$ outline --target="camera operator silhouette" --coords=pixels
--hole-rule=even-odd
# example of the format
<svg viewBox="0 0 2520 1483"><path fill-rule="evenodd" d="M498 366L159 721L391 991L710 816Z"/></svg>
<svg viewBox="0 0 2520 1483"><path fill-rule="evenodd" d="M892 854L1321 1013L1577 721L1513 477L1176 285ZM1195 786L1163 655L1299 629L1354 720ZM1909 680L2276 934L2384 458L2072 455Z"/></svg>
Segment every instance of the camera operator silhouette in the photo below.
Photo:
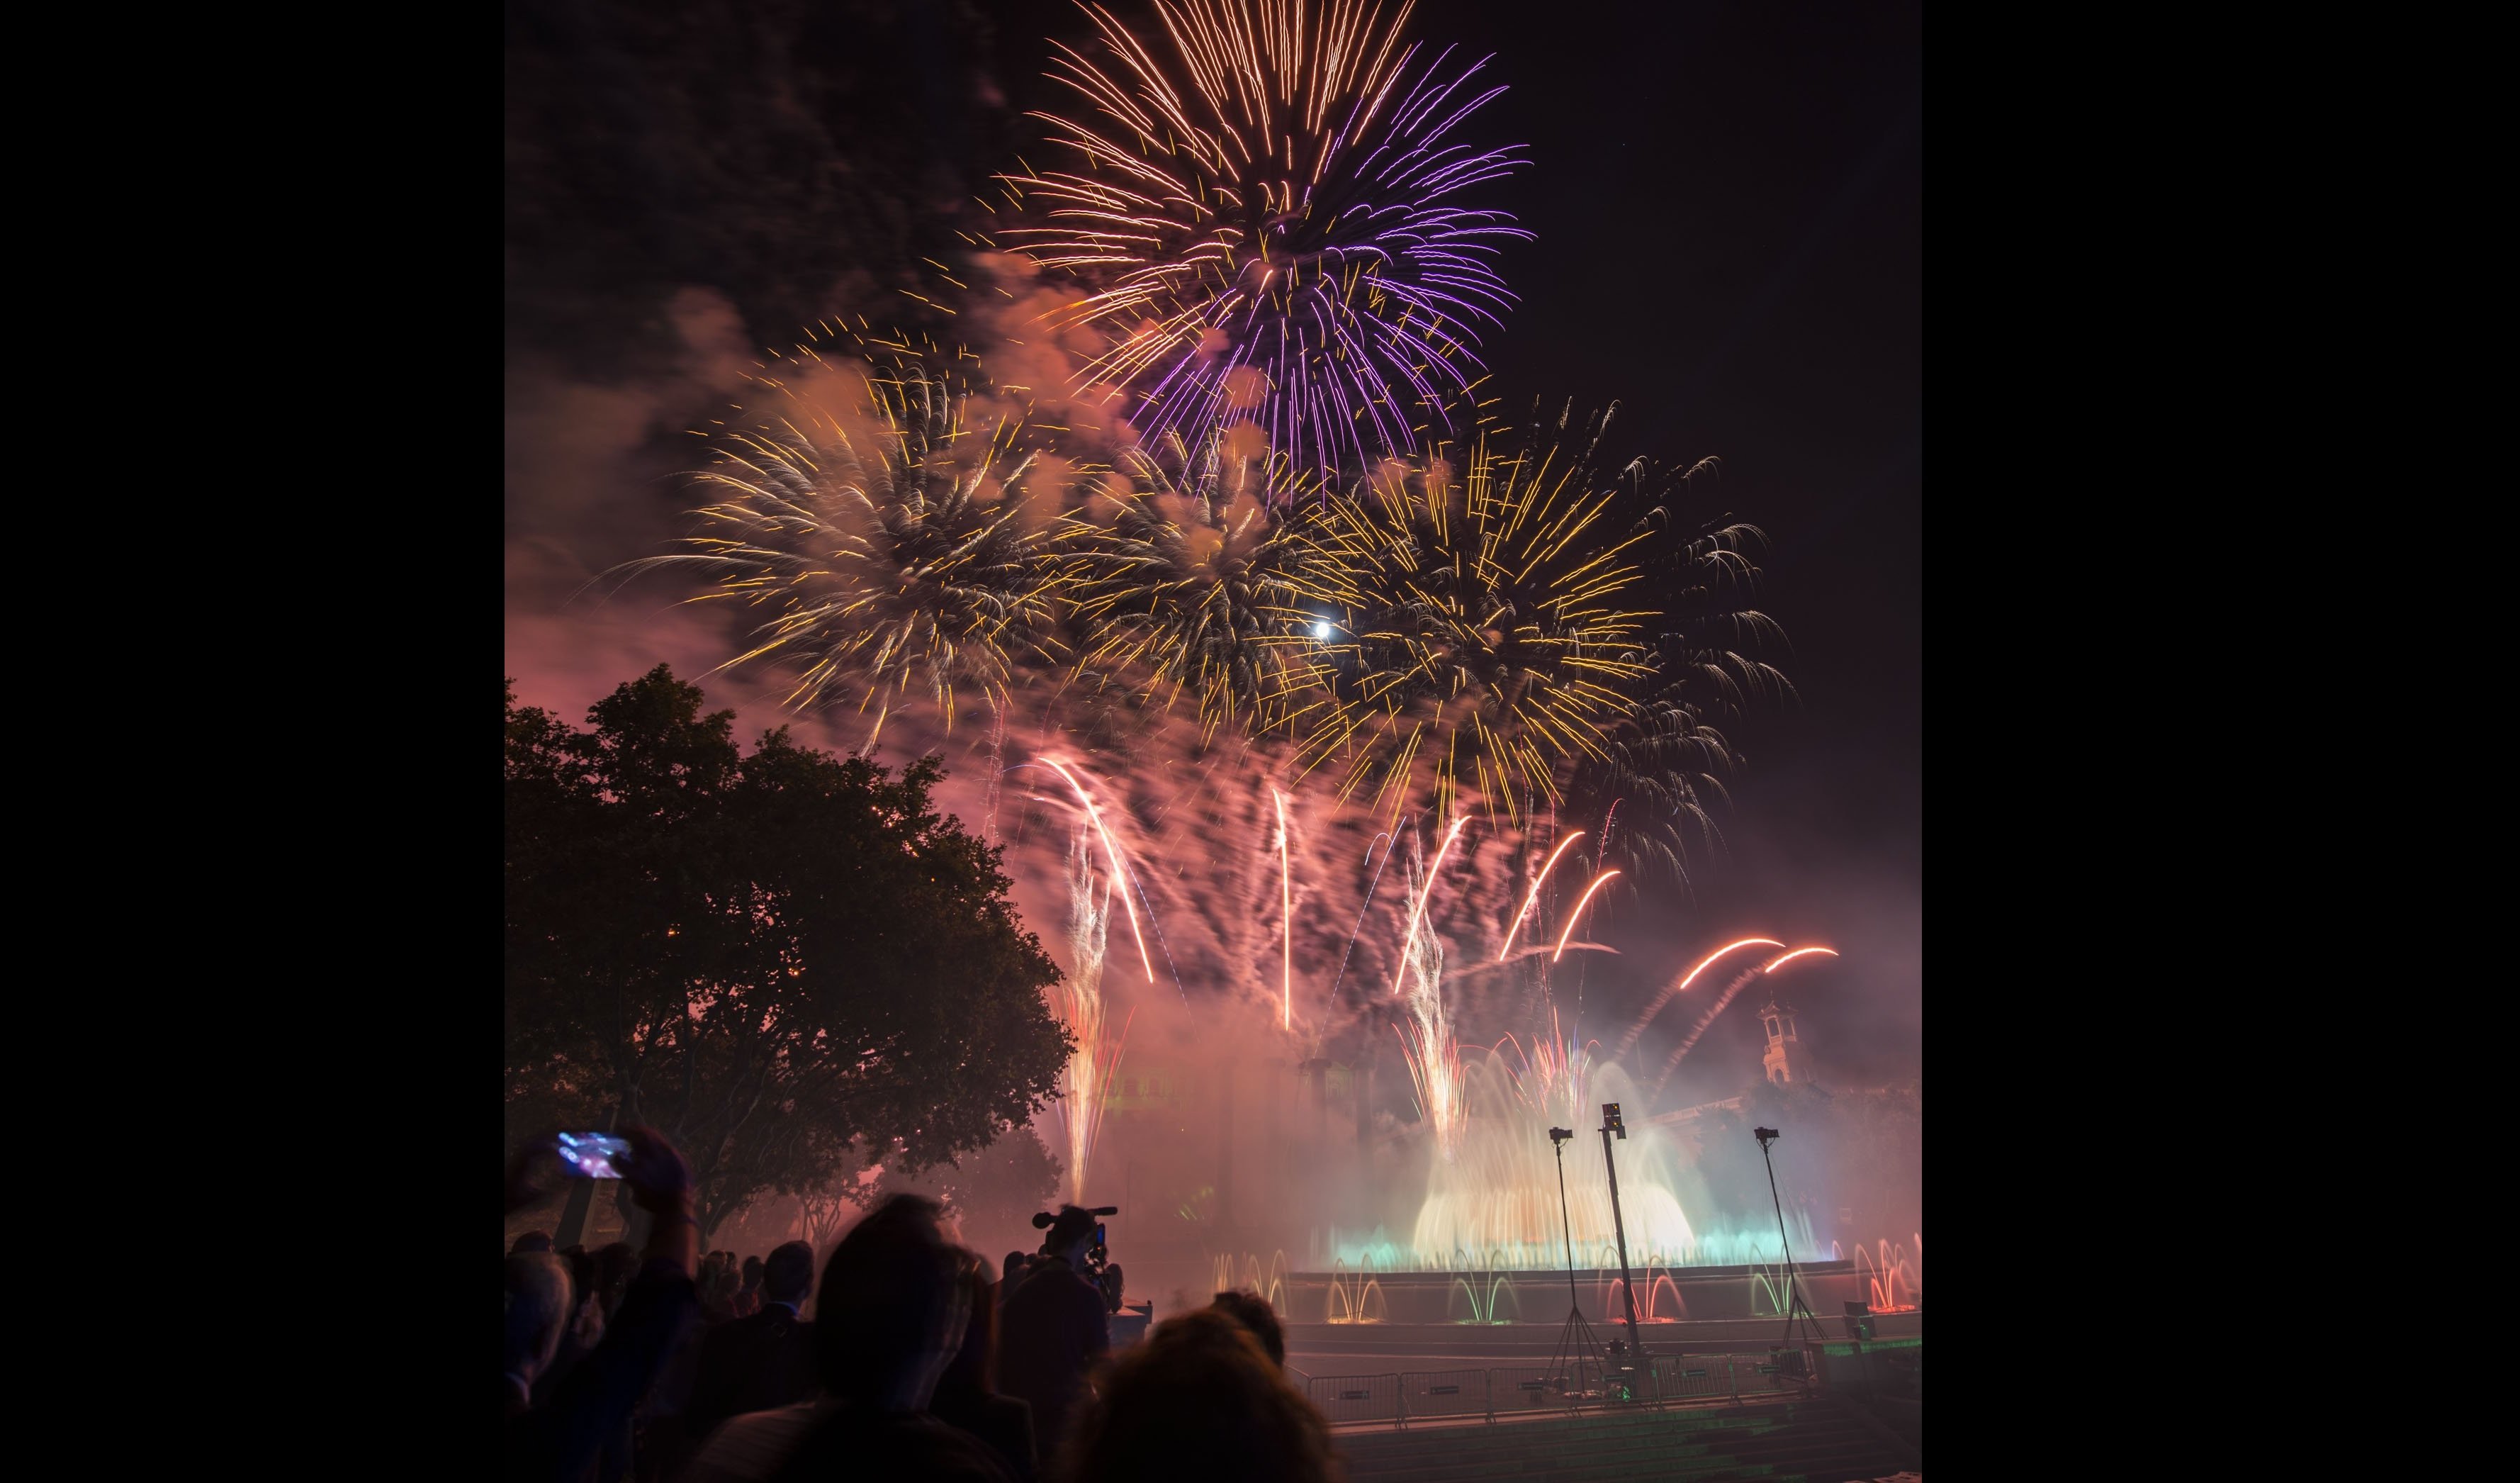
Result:
<svg viewBox="0 0 2520 1483"><path fill-rule="evenodd" d="M1054 1457L1086 1391L1088 1371L1109 1350L1109 1326L1105 1293L1091 1274L1102 1255L1095 1210L1064 1205L1055 1219L1036 1215L1035 1222L1049 1227L1041 1251L1004 1302L999 1384L1002 1392L1029 1403L1042 1455Z"/></svg>

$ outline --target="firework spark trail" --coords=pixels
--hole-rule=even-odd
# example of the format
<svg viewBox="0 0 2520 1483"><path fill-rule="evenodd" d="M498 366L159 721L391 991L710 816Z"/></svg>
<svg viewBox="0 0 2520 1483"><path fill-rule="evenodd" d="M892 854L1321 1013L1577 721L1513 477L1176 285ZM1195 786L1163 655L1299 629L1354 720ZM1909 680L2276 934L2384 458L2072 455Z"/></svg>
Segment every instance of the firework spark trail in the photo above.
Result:
<svg viewBox="0 0 2520 1483"><path fill-rule="evenodd" d="M1727 988L1714 1004L1674 1050L1667 1060L1655 1089L1657 1095L1684 1057L1707 1029L1743 988L1762 975L1760 969L1753 967L1740 974Z"/></svg>
<svg viewBox="0 0 2520 1483"><path fill-rule="evenodd" d="M1584 910L1595 893L1609 881L1622 873L1617 870L1611 870L1597 877L1588 887L1569 915L1551 961L1554 962L1561 957L1567 946L1567 941L1580 921Z"/></svg>
<svg viewBox="0 0 2520 1483"><path fill-rule="evenodd" d="M1423 886L1418 890L1401 947L1401 963L1390 992L1395 996L1400 995L1403 979L1412 964L1410 954L1418 937L1418 928L1445 858L1467 820L1463 816L1454 821L1427 871Z"/></svg>
<svg viewBox="0 0 2520 1483"><path fill-rule="evenodd" d="M1109 339L1077 380L1132 389L1147 432L1199 431L1242 414L1297 462L1327 470L1414 446L1417 424L1447 419L1446 399L1484 379L1475 348L1479 325L1498 326L1512 298L1491 263L1502 240L1530 237L1500 211L1462 208L1453 198L1522 166L1512 149L1479 152L1446 136L1504 88L1467 93L1484 61L1444 78L1449 50L1420 66L1418 46L1398 47L1411 3L1382 27L1380 7L1337 0L1318 19L1305 0L1155 0L1170 53L1142 41L1100 5L1087 5L1112 70L1062 45L1051 75L1078 93L1088 108L1082 119L1036 113L1084 169L999 177L1022 222L1002 234L1035 264L1079 275L1089 290L1052 320L1054 330L1095 326Z"/></svg>
<svg viewBox="0 0 2520 1483"><path fill-rule="evenodd" d="M1818 947L1795 950L1764 965L1762 972L1772 972L1784 963L1809 953L1822 953L1833 956L1839 955L1832 950Z"/></svg>
<svg viewBox="0 0 2520 1483"><path fill-rule="evenodd" d="M1291 868L1289 860L1289 832L1282 793L1273 784L1271 793L1277 815L1277 841L1281 859L1283 952L1282 962L1282 1031L1291 1031L1291 938L1293 921L1291 907Z"/></svg>
<svg viewBox="0 0 2520 1483"><path fill-rule="evenodd" d="M1834 956L1838 955L1834 950L1823 948L1807 948L1793 950L1767 963L1745 971L1730 984L1724 994L1668 1058L1655 1089L1657 1094L1668 1082L1683 1058L1738 993L1754 980L1764 977L1791 959L1817 952Z"/></svg>
<svg viewBox="0 0 2520 1483"><path fill-rule="evenodd" d="M1459 1046L1448 1021L1439 1012L1425 1017L1414 1015L1394 1027L1411 1077L1417 1103L1440 1156L1449 1161L1458 1145L1465 1112L1462 1099L1462 1073Z"/></svg>
<svg viewBox="0 0 2520 1483"><path fill-rule="evenodd" d="M1785 947L1780 941L1753 937L1730 943L1713 950L1691 967L1688 972L1664 989L1632 1025L1617 1046L1616 1054L1622 1058L1633 1048L1644 1029L1674 997L1685 992L1705 969L1720 958L1742 948L1758 945Z"/></svg>
<svg viewBox="0 0 2520 1483"><path fill-rule="evenodd" d="M1430 929L1404 948L1403 974L1413 983L1407 998L1407 1017L1396 1027L1420 1113L1431 1132L1439 1154L1448 1161L1454 1155L1465 1114L1459 1043L1445 1006L1442 989L1444 952L1440 936ZM1421 904L1442 860L1440 853L1418 890ZM1417 875L1414 845L1411 875Z"/></svg>
<svg viewBox="0 0 2520 1483"><path fill-rule="evenodd" d="M1378 885L1379 877L1389 862L1393 852L1393 836L1387 832L1379 833L1368 844L1367 858L1372 858L1374 841L1386 846L1381 863L1377 865L1360 906L1359 916L1343 952L1340 968L1331 988L1328 1001L1334 1005L1338 989L1343 982L1345 968L1352 956L1355 945Z"/></svg>
<svg viewBox="0 0 2520 1483"><path fill-rule="evenodd" d="M1070 1203L1084 1204L1087 1181L1110 1088L1135 1012L1124 1023L1118 1037L1105 1036L1105 1006L1101 993L1111 889L1097 890L1087 830L1079 827L1072 838L1070 852L1070 970L1049 994L1054 1014L1070 1033L1075 1046L1059 1074L1060 1108Z"/></svg>
<svg viewBox="0 0 2520 1483"><path fill-rule="evenodd" d="M1497 962L1504 962L1523 922L1529 915L1553 866L1569 847L1584 835L1585 831L1577 830L1567 835L1552 854L1535 879L1499 950ZM1561 940L1560 952L1564 949Z"/></svg>
<svg viewBox="0 0 2520 1483"><path fill-rule="evenodd" d="M1022 765L1042 765L1055 771L1069 783L1086 811L1090 822L1103 845L1115 883L1131 881L1117 845L1102 822L1100 811L1081 780L1063 765L1054 760L1043 759ZM1133 932L1148 984L1156 982L1128 889L1122 889L1119 894Z"/></svg>
<svg viewBox="0 0 2520 1483"><path fill-rule="evenodd" d="M983 833L983 842L994 845L1002 843L999 829L998 818L1005 769L1003 765L1007 721L1005 708L996 708L992 714L992 732L989 747L991 765L987 768Z"/></svg>
<svg viewBox="0 0 2520 1483"><path fill-rule="evenodd" d="M1534 958L1551 956L1555 950L1553 945L1544 942L1536 945L1527 945L1509 958L1503 961L1492 960L1476 962L1451 970L1455 982L1486 974ZM1598 942L1566 942L1563 950L1579 952L1598 952L1622 955L1616 948Z"/></svg>

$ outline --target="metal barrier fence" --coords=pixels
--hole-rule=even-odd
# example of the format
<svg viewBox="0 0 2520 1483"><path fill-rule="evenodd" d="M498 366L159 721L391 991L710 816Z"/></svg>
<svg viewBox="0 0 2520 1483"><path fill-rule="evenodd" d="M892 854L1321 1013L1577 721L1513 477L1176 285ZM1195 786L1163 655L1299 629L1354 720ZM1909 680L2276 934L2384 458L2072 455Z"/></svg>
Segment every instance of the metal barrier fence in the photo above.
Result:
<svg viewBox="0 0 2520 1483"><path fill-rule="evenodd" d="M1650 1356L1651 1395L1658 1400L1705 1399L1736 1394L1735 1363L1731 1356Z"/></svg>
<svg viewBox="0 0 2520 1483"><path fill-rule="evenodd" d="M1819 1358L1821 1371L1827 1385L1871 1398L1919 1394L1921 1373L1921 1342L1893 1340L1857 1344L1833 1344L1824 1346Z"/></svg>
<svg viewBox="0 0 2520 1483"><path fill-rule="evenodd" d="M1624 1405L1657 1406L1672 1402L1808 1392L1819 1376L1822 1357L1793 1349L1779 1363L1777 1355L1652 1355L1641 1368L1596 1358L1573 1357L1565 1363L1338 1376L1310 1376L1288 1371L1329 1422L1390 1421L1405 1428L1412 1418L1482 1417ZM1833 1379L1843 1361L1828 1367Z"/></svg>
<svg viewBox="0 0 2520 1483"><path fill-rule="evenodd" d="M1393 1420L1405 1425L1406 1413L1402 1395L1402 1376L1396 1372L1379 1374L1315 1377L1306 1386L1308 1397L1330 1422Z"/></svg>
<svg viewBox="0 0 2520 1483"><path fill-rule="evenodd" d="M1754 1355L1733 1357L1734 1393L1745 1395L1808 1392L1817 1377L1817 1356L1798 1349L1786 1351L1790 1361L1784 1364ZM1790 1360L1800 1360L1799 1366Z"/></svg>
<svg viewBox="0 0 2520 1483"><path fill-rule="evenodd" d="M1405 1372L1400 1375L1405 1419L1410 1416L1426 1417L1471 1415L1492 1416L1494 1409L1490 1371L1483 1369L1456 1369L1430 1372Z"/></svg>
<svg viewBox="0 0 2520 1483"><path fill-rule="evenodd" d="M1555 1366L1544 1364L1497 1367L1487 1371L1495 1404L1490 1413L1556 1409L1609 1402L1607 1366L1598 1359L1577 1357Z"/></svg>

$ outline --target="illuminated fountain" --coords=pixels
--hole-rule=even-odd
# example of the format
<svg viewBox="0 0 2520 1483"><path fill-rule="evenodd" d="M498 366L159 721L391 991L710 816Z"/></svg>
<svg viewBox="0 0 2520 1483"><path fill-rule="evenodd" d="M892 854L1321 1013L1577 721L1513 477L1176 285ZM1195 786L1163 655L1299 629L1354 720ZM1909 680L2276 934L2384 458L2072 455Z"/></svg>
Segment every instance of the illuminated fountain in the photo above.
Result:
<svg viewBox="0 0 2520 1483"><path fill-rule="evenodd" d="M1639 1290L1637 1317L1641 1323L1673 1322L1688 1318L1687 1303L1667 1267L1657 1273L1649 1271L1638 1274L1644 1283ZM1605 1279L1599 1286L1601 1312L1613 1315L1624 1313L1620 1303L1625 1283L1623 1278L1603 1273ZM1664 1294L1668 1294L1668 1301L1662 1301Z"/></svg>
<svg viewBox="0 0 2520 1483"><path fill-rule="evenodd" d="M1486 1270L1473 1270L1455 1278L1447 1295L1447 1319L1462 1323L1499 1324L1522 1321L1520 1299L1513 1281L1492 1266Z"/></svg>
<svg viewBox="0 0 2520 1483"><path fill-rule="evenodd" d="M1876 1314L1911 1312L1917 1307L1921 1281L1920 1267L1905 1248L1884 1239L1869 1250L1859 1244L1855 1256L1857 1270L1868 1279L1869 1308ZM1914 1238L1920 1251L1920 1235Z"/></svg>
<svg viewBox="0 0 2520 1483"><path fill-rule="evenodd" d="M1245 1254L1241 1259L1238 1271L1235 1257L1229 1253L1215 1257L1214 1291L1244 1290L1264 1298L1274 1309L1282 1311L1286 1303L1286 1280L1289 1270L1284 1251L1274 1253L1265 1271L1255 1255Z"/></svg>
<svg viewBox="0 0 2520 1483"><path fill-rule="evenodd" d="M1349 1272L1343 1262L1334 1266L1328 1286L1326 1321L1332 1323L1371 1323L1384 1321L1388 1317L1388 1305L1381 1292L1378 1278L1366 1274Z"/></svg>
<svg viewBox="0 0 2520 1483"><path fill-rule="evenodd" d="M1429 1160L1428 1189L1409 1244L1419 1267L1463 1271L1478 1267L1563 1270L1567 1261L1561 1228L1558 1168L1547 1131L1554 1119L1582 1129L1586 1083L1600 1100L1636 1102L1634 1086L1618 1067L1557 1076L1530 1089L1496 1055L1466 1061L1461 1075L1467 1111L1450 1156ZM1621 1168L1620 1189L1630 1260L1639 1265L1690 1263L1700 1244L1673 1188L1680 1154L1660 1129L1642 1123L1615 1147ZM1615 1242L1608 1176L1589 1136L1568 1147L1564 1168L1565 1225L1581 1266Z"/></svg>

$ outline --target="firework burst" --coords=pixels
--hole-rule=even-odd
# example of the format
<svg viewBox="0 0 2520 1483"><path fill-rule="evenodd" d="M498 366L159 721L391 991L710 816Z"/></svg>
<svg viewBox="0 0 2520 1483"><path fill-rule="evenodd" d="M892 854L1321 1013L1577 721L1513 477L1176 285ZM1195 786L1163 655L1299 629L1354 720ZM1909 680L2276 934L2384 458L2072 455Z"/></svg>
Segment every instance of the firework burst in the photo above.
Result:
<svg viewBox="0 0 2520 1483"><path fill-rule="evenodd" d="M1168 709L1188 695L1195 699L1202 746L1223 727L1264 735L1320 705L1326 672L1302 594L1310 585L1301 569L1311 553L1285 518L1272 513L1263 491L1303 485L1280 459L1234 456L1219 436L1192 457L1178 438L1167 439L1168 461L1133 448L1121 455L1120 473L1076 531L1072 560L1077 618L1085 630L1075 665L1077 678L1095 686L1122 683L1140 700Z"/></svg>
<svg viewBox="0 0 2520 1483"><path fill-rule="evenodd" d="M1059 315L1058 328L1094 327L1109 340L1082 377L1130 390L1142 430L1199 432L1244 413L1297 465L1327 470L1416 445L1416 431L1482 374L1475 340L1512 301L1492 261L1503 240L1529 236L1499 211L1461 205L1466 194L1523 164L1511 150L1483 151L1450 139L1458 124L1504 90L1474 83L1484 62L1457 70L1397 39L1413 6L1403 2L1385 26L1382 6L1342 0L1154 0L1165 37L1149 44L1098 5L1086 4L1106 55L1103 65L1063 47L1054 72L1087 104L1082 117L1042 115L1055 144L1082 159L1081 170L1001 177L1025 222L1001 234L1039 266L1080 275L1089 291Z"/></svg>
<svg viewBox="0 0 2520 1483"><path fill-rule="evenodd" d="M1300 737L1297 765L1305 771L1333 763L1334 792L1346 800L1372 786L1372 809L1397 811L1420 771L1430 773L1438 808L1466 786L1493 821L1510 827L1559 800L1561 770L1576 762L1609 760L1606 729L1631 707L1630 690L1653 673L1646 646L1653 612L1625 607L1643 575L1631 553L1656 532L1652 516L1623 524L1611 512L1628 490L1596 475L1590 461L1606 414L1579 452L1557 440L1533 439L1511 457L1493 451L1484 433L1472 445L1463 477L1438 457L1413 469L1389 464L1351 498L1331 502L1306 537L1320 548L1321 601L1342 615L1340 637L1328 645L1343 706L1326 708Z"/></svg>
<svg viewBox="0 0 2520 1483"><path fill-rule="evenodd" d="M887 345L862 364L836 364L809 347L754 379L759 393L742 420L711 437L713 463L695 477L721 497L695 513L702 525L684 552L632 565L698 567L714 579L714 589L696 598L767 611L748 647L721 669L758 660L788 660L798 672L786 703L797 709L835 703L881 706L876 724L904 699L932 705L950 730L967 694L999 711L1021 668L1061 658L1054 624L1054 595L1065 580L1058 554L1067 466L1024 409L1004 409L905 344Z"/></svg>

